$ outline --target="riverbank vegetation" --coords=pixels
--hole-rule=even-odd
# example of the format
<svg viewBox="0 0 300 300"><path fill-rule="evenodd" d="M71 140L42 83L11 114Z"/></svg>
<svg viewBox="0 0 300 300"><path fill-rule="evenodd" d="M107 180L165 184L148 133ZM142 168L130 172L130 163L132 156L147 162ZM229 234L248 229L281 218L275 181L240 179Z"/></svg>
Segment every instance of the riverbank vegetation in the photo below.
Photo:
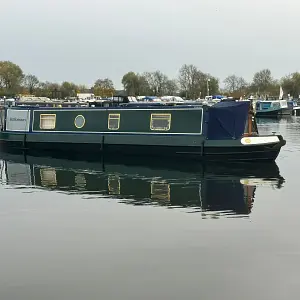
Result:
<svg viewBox="0 0 300 300"><path fill-rule="evenodd" d="M250 95L265 96L278 96L280 86L282 87L285 94L298 98L300 93L300 73L296 72L283 77L279 79L275 79L269 69L264 69L255 73L251 82L247 82L244 78L233 74L230 75L222 81L213 75L204 72L194 65L185 65L180 68L177 78L170 78L160 71L139 73L131 71L125 74L122 78L122 84L127 95L133 96L146 95L150 96L177 95L190 99L204 98L208 94L212 95L219 94L236 97L249 97ZM97 79L92 87L81 85L66 81L61 83L47 82L41 82L35 75L29 74L25 74L21 67L9 61L0 61L0 96L14 96L22 94L33 95L40 97L58 98L75 97L77 93L91 92L97 96L106 97L112 96L116 91L112 80L108 78L103 78Z"/></svg>

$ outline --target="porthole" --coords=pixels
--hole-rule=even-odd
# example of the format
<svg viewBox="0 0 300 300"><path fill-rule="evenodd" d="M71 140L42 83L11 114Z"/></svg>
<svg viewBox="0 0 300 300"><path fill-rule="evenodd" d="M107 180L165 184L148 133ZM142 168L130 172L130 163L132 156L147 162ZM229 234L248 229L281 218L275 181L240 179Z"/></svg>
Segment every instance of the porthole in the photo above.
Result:
<svg viewBox="0 0 300 300"><path fill-rule="evenodd" d="M79 115L75 117L74 123L75 127L79 129L84 127L85 123L85 119L84 116L80 115Z"/></svg>

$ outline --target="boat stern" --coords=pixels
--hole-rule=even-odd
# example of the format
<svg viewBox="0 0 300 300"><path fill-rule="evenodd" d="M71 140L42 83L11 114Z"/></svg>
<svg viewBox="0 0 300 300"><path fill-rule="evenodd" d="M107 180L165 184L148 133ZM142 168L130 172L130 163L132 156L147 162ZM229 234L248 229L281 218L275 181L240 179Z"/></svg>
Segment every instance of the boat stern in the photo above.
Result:
<svg viewBox="0 0 300 300"><path fill-rule="evenodd" d="M241 143L245 146L249 146L250 147L256 151L260 152L261 159L272 160L276 160L279 154L282 147L286 145L286 140L281 136L283 135L267 135L265 136L250 136L244 137L241 139Z"/></svg>
<svg viewBox="0 0 300 300"><path fill-rule="evenodd" d="M269 135L263 136L260 135L256 136L246 136L241 139L241 143L244 145L273 145L281 148L283 146L287 143L286 142L283 138L282 135Z"/></svg>

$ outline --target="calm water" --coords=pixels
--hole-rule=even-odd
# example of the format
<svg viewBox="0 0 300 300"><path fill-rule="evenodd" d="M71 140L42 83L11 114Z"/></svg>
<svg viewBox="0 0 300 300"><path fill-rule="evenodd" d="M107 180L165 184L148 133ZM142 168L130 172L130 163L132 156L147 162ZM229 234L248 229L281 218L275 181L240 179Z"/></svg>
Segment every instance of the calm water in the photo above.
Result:
<svg viewBox="0 0 300 300"><path fill-rule="evenodd" d="M12 300L97 299L244 299L296 299L300 291L300 240L298 236L300 205L298 191L298 173L300 169L300 118L294 118L279 120L261 120L258 125L261 133L277 132L283 134L287 142L275 164L267 165L250 164L231 167L220 165L197 165L149 162L135 165L131 162L72 162L68 160L1 154L0 197L0 299Z"/></svg>

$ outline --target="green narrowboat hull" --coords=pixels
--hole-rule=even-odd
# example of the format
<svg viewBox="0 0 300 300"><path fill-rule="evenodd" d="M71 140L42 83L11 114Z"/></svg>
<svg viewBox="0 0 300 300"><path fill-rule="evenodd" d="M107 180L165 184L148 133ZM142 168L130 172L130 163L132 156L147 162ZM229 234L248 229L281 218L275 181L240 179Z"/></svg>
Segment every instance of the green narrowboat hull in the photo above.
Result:
<svg viewBox="0 0 300 300"><path fill-rule="evenodd" d="M246 161L252 160L257 161L268 160L272 161L276 160L281 148L285 143L280 135L278 142L272 144L254 145L242 145L240 140L212 141L204 140L200 135L198 138L182 137L162 137L134 136L126 138L122 136L89 136L83 135L83 136L63 134L46 134L40 133L32 134L10 133L0 132L0 144L2 150L21 149L25 151L29 154L40 152L47 154L65 152L71 157L75 157L89 155L101 157L105 155L107 156L122 155L127 156L164 157L199 160L200 161L206 160L213 161L217 160Z"/></svg>
<svg viewBox="0 0 300 300"><path fill-rule="evenodd" d="M114 155L157 157L174 157L183 159L204 160L256 161L269 160L274 161L278 155L285 142L281 136L259 136L243 138L245 123L240 126L239 133L233 132L230 123L227 132L224 128L224 119L219 125L217 116L215 123L217 134L207 124L212 124L213 114L208 118L207 111L212 108L185 106L170 108L155 107L145 108L48 108L23 108L17 107L5 110L5 116L1 118L2 130L0 134L0 145L2 150L11 149L22 149L28 153L37 152L57 153L64 152L70 156L88 156L92 155L97 157ZM234 126L242 117L238 116ZM228 136L228 130L232 131ZM247 122L245 117L242 121ZM224 138L219 133L223 134Z"/></svg>

